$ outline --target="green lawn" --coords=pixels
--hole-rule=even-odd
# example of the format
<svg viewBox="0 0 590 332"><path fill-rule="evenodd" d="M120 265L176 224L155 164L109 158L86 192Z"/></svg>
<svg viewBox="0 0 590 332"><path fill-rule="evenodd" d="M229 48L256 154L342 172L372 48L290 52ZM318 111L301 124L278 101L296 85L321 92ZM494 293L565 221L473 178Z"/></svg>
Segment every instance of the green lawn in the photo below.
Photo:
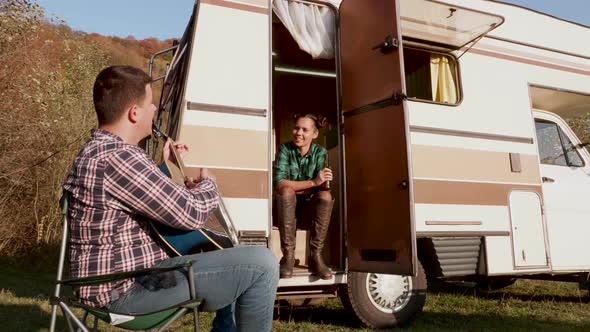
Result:
<svg viewBox="0 0 590 332"><path fill-rule="evenodd" d="M590 302L587 291L580 291L577 284L558 282L520 280L514 285L500 291L490 292L479 292L473 289L446 285L437 285L430 288L424 311L412 323L400 330L410 331L590 331ZM50 318L50 308L46 299L53 291L52 282L55 273L48 266L47 259L28 259L23 262L0 258L0 331L47 331ZM281 304L275 312L274 331L372 331L358 326L336 298L314 305L297 307ZM191 331L191 317L188 316L173 327L172 331ZM208 331L213 315L206 313L200 314L202 331ZM100 331L118 331L118 329L103 325ZM60 317L59 324L60 330L64 332L64 323Z"/></svg>

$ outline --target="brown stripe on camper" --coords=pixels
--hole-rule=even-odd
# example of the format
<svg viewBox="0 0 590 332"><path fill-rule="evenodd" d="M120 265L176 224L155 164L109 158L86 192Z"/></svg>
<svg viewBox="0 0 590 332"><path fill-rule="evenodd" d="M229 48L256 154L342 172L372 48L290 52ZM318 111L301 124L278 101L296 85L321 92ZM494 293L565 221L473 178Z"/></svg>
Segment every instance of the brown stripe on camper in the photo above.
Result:
<svg viewBox="0 0 590 332"><path fill-rule="evenodd" d="M253 12L261 14L268 14L268 4L267 0L237 0L233 1L221 0L202 0L201 3L207 4L229 8L246 11Z"/></svg>
<svg viewBox="0 0 590 332"><path fill-rule="evenodd" d="M486 56L503 59L511 61L523 63L546 68L559 70L583 75L590 76L590 71L573 68L540 61L536 60L533 60L516 56L495 52L490 51L476 48L472 48L469 52Z"/></svg>
<svg viewBox="0 0 590 332"><path fill-rule="evenodd" d="M211 173L215 176L219 191L223 197L232 198L245 198L268 199L269 171L260 171L242 170L228 169L210 168ZM186 167L186 174L196 179L200 173L200 168L194 167Z"/></svg>
<svg viewBox="0 0 590 332"><path fill-rule="evenodd" d="M545 62L560 65L567 66L578 69L583 70L590 71L590 66L577 62L569 61L547 56L540 55L529 52L522 51L518 51L503 47L496 46L483 43L479 43L477 47L480 49L493 52L497 52L521 57L524 59L534 59ZM549 50L552 52L556 52L558 50ZM572 54L566 54L572 56L577 56ZM528 47L534 47L533 45Z"/></svg>
<svg viewBox="0 0 590 332"><path fill-rule="evenodd" d="M540 185L541 181L537 155L467 149L421 145L412 145L412 154L413 174L414 178L432 178L444 180L460 180L494 182L521 183L525 184ZM520 168L515 170L514 164L518 159Z"/></svg>
<svg viewBox="0 0 590 332"><path fill-rule="evenodd" d="M250 108L222 105L209 104L192 102L188 101L187 104L187 110L196 111L215 112L219 113L232 114L253 116L266 117L267 113L265 109Z"/></svg>
<svg viewBox="0 0 590 332"><path fill-rule="evenodd" d="M502 141L521 143L531 144L535 143L534 142L533 138L527 137L512 136L506 135L492 134L459 130L438 128L429 127L421 126L413 126L413 125L409 127L411 132L415 132L431 134L446 135L450 136L465 137L480 139L484 139Z"/></svg>
<svg viewBox="0 0 590 332"><path fill-rule="evenodd" d="M268 132L264 131L245 130L241 129L186 125L182 128L178 141L188 144L191 147L189 153L185 157L183 162L187 165L201 165L215 167L240 168L247 169L268 170Z"/></svg>
<svg viewBox="0 0 590 332"><path fill-rule="evenodd" d="M446 204L469 205L483 205L508 206L508 201L510 193L515 190L523 190L536 192L542 198L541 185L500 184L493 183L473 182L465 182L426 180L414 179L414 202L420 204Z"/></svg>

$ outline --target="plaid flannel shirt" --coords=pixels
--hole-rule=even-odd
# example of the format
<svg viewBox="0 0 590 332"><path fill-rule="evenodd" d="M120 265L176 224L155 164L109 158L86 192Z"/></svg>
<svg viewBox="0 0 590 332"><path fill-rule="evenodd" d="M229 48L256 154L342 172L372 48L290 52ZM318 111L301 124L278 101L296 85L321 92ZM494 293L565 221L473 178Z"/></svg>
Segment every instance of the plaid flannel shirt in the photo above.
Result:
<svg viewBox="0 0 590 332"><path fill-rule="evenodd" d="M166 253L152 237L148 221L160 222L179 229L190 230L200 228L206 221L209 213L217 208L218 194L215 182L210 178L206 178L190 189L176 184L163 174L143 150L137 146L128 144L114 134L98 129L93 129L90 138L85 144L74 161L63 188L70 193L69 208L70 248L70 270L72 277L85 277L148 268L168 257ZM133 283L134 279L78 288L78 295L84 303L97 307L105 306L127 291Z"/></svg>
<svg viewBox="0 0 590 332"><path fill-rule="evenodd" d="M327 155L327 151L323 146L313 143L305 156L301 156L299 149L292 141L281 145L276 155L273 170L273 185L276 187L283 180L301 181L306 180L310 180L316 177L319 171L324 168L325 161Z"/></svg>

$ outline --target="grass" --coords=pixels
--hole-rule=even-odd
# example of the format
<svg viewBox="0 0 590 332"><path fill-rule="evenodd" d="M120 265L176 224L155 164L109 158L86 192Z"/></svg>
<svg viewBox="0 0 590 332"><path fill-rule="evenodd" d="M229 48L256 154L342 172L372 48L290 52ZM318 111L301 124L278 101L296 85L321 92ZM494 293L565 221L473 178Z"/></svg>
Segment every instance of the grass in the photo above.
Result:
<svg viewBox="0 0 590 332"><path fill-rule="evenodd" d="M408 331L590 331L590 301L587 291L580 291L577 284L571 283L529 280L520 280L514 285L498 291L482 292L474 289L443 284L430 286L424 311L409 325L399 330ZM51 265L50 259L37 258L35 259L0 259L0 329L4 331L47 331L50 319L50 307L46 298L53 292L54 269L46 267ZM357 325L348 312L344 310L338 299L330 299L318 304L305 306L295 307L282 303L276 307L273 331L289 332L294 331L372 331ZM191 331L192 325L191 317L187 316L173 327L172 331ZM209 313L200 313L200 331L209 331L213 315ZM100 327L100 331L121 331L105 324ZM65 322L59 317L58 326L60 331L65 331Z"/></svg>

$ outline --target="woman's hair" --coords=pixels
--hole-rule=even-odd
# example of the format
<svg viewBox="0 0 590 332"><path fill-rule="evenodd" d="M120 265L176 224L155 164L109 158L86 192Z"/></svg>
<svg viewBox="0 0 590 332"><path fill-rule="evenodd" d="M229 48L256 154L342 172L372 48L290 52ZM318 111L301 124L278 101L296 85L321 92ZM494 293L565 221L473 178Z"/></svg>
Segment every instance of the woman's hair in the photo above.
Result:
<svg viewBox="0 0 590 332"><path fill-rule="evenodd" d="M318 131L319 130L322 128L323 128L324 120L320 120L320 118L314 114L310 113L303 115L296 115L294 119L295 122L302 118L306 118L311 119L314 123L314 125Z"/></svg>

